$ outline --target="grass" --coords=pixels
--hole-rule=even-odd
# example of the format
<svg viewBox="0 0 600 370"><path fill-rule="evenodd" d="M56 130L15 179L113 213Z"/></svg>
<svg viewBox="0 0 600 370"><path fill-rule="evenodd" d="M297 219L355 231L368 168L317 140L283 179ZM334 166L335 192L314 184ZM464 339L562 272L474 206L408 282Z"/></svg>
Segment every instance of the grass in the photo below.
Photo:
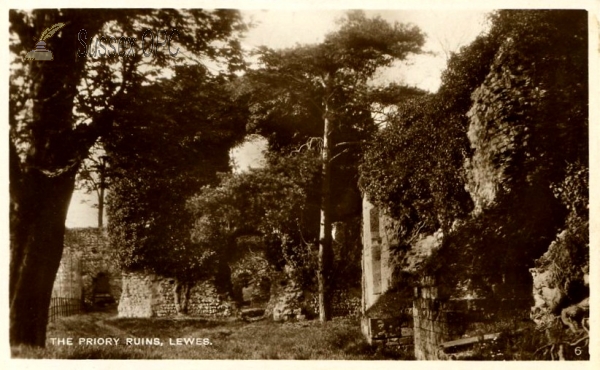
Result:
<svg viewBox="0 0 600 370"><path fill-rule="evenodd" d="M355 319L338 319L322 324L317 321L312 321L277 323L265 320L248 323L240 321L219 321L189 318L118 319L111 313L93 313L61 318L48 326L47 348L12 347L12 355L16 358L100 359L231 359L344 360L367 360L410 359L409 356L374 348L368 345L360 332L359 322ZM78 345L79 338L119 338L119 345ZM125 345L126 338L152 338L148 341L158 341L163 345ZM177 338L200 338L201 345L170 345ZM73 345L52 345L49 338L73 338Z"/></svg>

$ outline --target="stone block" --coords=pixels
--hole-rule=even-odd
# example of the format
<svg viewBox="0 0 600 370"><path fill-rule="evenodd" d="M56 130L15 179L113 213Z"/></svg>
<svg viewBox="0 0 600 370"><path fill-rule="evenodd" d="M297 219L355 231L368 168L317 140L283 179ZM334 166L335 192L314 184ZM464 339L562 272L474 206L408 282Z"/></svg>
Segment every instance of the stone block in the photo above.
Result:
<svg viewBox="0 0 600 370"><path fill-rule="evenodd" d="M404 337L408 337L408 336L412 337L414 334L414 329L411 327L402 327L401 330L401 336Z"/></svg>
<svg viewBox="0 0 600 370"><path fill-rule="evenodd" d="M398 318L383 319L369 318L369 325L370 329L371 337L377 339L396 337L401 336L401 325L402 321Z"/></svg>
<svg viewBox="0 0 600 370"><path fill-rule="evenodd" d="M401 337L403 338L398 338L398 344L403 345L412 345L414 342L414 338L412 337Z"/></svg>

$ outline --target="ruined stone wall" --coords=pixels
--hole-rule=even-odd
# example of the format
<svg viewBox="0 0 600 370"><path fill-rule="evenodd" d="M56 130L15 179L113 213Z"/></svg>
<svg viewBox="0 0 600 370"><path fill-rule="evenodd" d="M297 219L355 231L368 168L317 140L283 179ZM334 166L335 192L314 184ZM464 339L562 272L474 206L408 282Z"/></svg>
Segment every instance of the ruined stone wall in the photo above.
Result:
<svg viewBox="0 0 600 370"><path fill-rule="evenodd" d="M373 205L364 198L363 201L363 257L362 261L363 273L362 279L363 293L363 313L367 310L376 302L380 295L385 293L389 289L391 285L394 266L390 253L390 247L397 243L396 238L390 230L391 220L381 214L378 208Z"/></svg>
<svg viewBox="0 0 600 370"><path fill-rule="evenodd" d="M83 286L81 270L81 261L77 256L71 253L63 251L63 255L55 279L52 292L52 298L64 298L75 299L82 302L83 296Z"/></svg>
<svg viewBox="0 0 600 370"><path fill-rule="evenodd" d="M306 319L305 297L304 292L299 284L297 284L287 273L283 273L279 276L274 278L270 288L270 298L265 309L265 317L271 318L275 321L286 321L292 319Z"/></svg>
<svg viewBox="0 0 600 370"><path fill-rule="evenodd" d="M404 348L404 349L412 347L414 343L413 322L411 315L403 315L392 318L377 318L363 317L361 321L361 330L365 335L369 344L380 346L391 347Z"/></svg>
<svg viewBox="0 0 600 370"><path fill-rule="evenodd" d="M109 244L106 232L95 228L66 229L63 253L60 266L56 276L53 291L53 297L81 297L88 304L92 304L95 285L98 275L103 274L107 277L108 293L117 302L121 293L121 273L116 264L112 249Z"/></svg>
<svg viewBox="0 0 600 370"><path fill-rule="evenodd" d="M415 296L413 300L414 346L415 359L420 360L444 360L450 358L453 352L467 351L469 347L452 347L448 342L466 338L479 340L483 334L493 335L503 327L503 322L513 324L519 320L528 320L528 298L516 298L487 297L477 296L475 291L467 291L460 295L449 290L431 277L424 277L414 289ZM444 343L446 348L441 348Z"/></svg>
<svg viewBox="0 0 600 370"><path fill-rule="evenodd" d="M343 290L334 290L333 292L331 304L332 317L361 317L361 298L358 292ZM310 305L313 315L317 316L319 315L318 302L318 295L313 295L310 300Z"/></svg>
<svg viewBox="0 0 600 370"><path fill-rule="evenodd" d="M286 321L292 319L297 319L301 320L313 318L319 316L318 293L304 288L294 280L292 271L288 266L278 275L271 276L272 282L270 292L270 298L265 308L265 317L271 318L275 321ZM347 289L334 289L331 295L331 315L334 317L360 317L361 313L361 289L345 288Z"/></svg>
<svg viewBox="0 0 600 370"><path fill-rule="evenodd" d="M286 286L275 291L265 310L267 316L276 321L286 321L292 319L305 319L319 316L318 295L303 291L300 287L296 286L292 283L288 283ZM360 292L341 290L335 290L332 295L331 302L331 313L332 317L361 317L361 301Z"/></svg>
<svg viewBox="0 0 600 370"><path fill-rule="evenodd" d="M464 332L465 320L453 320L455 311L463 311L450 301L447 294L442 296L434 279L430 277L424 278L419 282L405 282L411 286L397 286L403 283L391 281L395 269L408 274L415 274L421 264L440 246L443 234L439 231L431 235L423 235L418 238L400 255L392 255L391 251L398 242L394 234L393 221L384 215L364 198L363 205L363 306L362 332L370 343L408 348L413 345L416 360L438 360L447 358L440 346Z"/></svg>
<svg viewBox="0 0 600 370"><path fill-rule="evenodd" d="M362 322L361 329L367 340L371 344L388 347L401 348L405 350L413 345L413 334L412 301L404 296L401 290L390 291L393 283L393 273L401 259L394 258L391 251L398 243L394 230L393 221L381 213L379 209L363 197L363 254L362 265L363 269L362 284Z"/></svg>
<svg viewBox="0 0 600 370"><path fill-rule="evenodd" d="M124 273L123 278L123 290L118 309L118 317L157 317L174 316L178 314L173 290L178 283L176 279L152 274L136 273ZM218 293L213 280L195 282L190 286L187 304L187 314L191 316L208 317L228 317L235 314L235 307L226 297Z"/></svg>
<svg viewBox="0 0 600 370"><path fill-rule="evenodd" d="M446 341L450 340L450 330L446 314L447 308L447 301L439 298L438 293L438 289L431 278L427 278L422 281L422 286L415 287L415 297L413 301L414 348L415 360L440 360L447 359L440 346Z"/></svg>

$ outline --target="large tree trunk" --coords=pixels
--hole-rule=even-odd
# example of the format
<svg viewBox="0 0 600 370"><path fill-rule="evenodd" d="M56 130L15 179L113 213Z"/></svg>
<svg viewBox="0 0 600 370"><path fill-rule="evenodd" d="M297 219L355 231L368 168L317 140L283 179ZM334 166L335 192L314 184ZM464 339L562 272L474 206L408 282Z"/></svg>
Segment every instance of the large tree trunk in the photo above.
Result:
<svg viewBox="0 0 600 370"><path fill-rule="evenodd" d="M63 31L63 37L54 36L51 41L54 60L46 62L28 62L26 75L30 80L27 90L22 91L32 100L31 108L24 119L13 112L11 117L10 166L10 247L11 253L9 291L10 317L10 345L24 345L44 346L52 288L62 255L66 215L74 187L76 173L80 162L97 136L85 133L86 125L74 130L73 106L79 80L84 67L84 60L74 58L73 43L76 39L73 32ZM33 14L34 30L17 17L11 18L11 23L24 45L29 44L28 35L39 35L47 27L60 21L57 10ZM83 25L74 20L68 31Z"/></svg>
<svg viewBox="0 0 600 370"><path fill-rule="evenodd" d="M69 22L66 27L49 41L55 60L42 62L36 61L26 62L23 77L26 81L22 92L31 104L25 115L18 114L20 109L11 98L10 128L10 259L9 294L10 316L10 345L24 345L44 346L52 288L62 254L66 217L75 182L75 176L81 161L105 128L110 126L112 120L106 109L90 124L75 125L73 114L74 101L85 65L85 58L76 58L77 31L85 27L89 34L96 34L104 22L102 17L91 18L88 11L72 10L51 10L34 12L31 17L32 26L19 14L10 12L11 30L19 36L22 46L27 50L34 37L39 37L45 29L59 22Z"/></svg>
<svg viewBox="0 0 600 370"><path fill-rule="evenodd" d="M22 183L26 187L18 189L11 188L11 250L10 273L10 345L22 345L45 346L48 312L54 280L62 256L66 216L74 186L76 168L68 172L56 177L49 177L36 170L30 170Z"/></svg>
<svg viewBox="0 0 600 370"><path fill-rule="evenodd" d="M331 186L331 149L329 140L329 136L331 131L331 122L328 116L328 103L325 104L323 144L322 155L322 193L321 204L320 225L317 278L318 278L318 284L319 316L321 322L325 322L331 318L330 307L330 277L333 252L332 251L332 233L331 210L331 196L330 192Z"/></svg>

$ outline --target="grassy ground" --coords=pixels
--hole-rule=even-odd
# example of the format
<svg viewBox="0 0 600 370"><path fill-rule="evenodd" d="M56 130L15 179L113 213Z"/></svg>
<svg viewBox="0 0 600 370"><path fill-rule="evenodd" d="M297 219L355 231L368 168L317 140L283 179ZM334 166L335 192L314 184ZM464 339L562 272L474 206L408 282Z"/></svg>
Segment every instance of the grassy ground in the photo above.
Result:
<svg viewBox="0 0 600 370"><path fill-rule="evenodd" d="M361 360L410 359L410 355L379 350L368 345L360 333L360 326L357 320L337 319L322 325L317 321L278 323L265 320L250 323L238 321L214 321L186 318L164 319L160 318L144 319L117 319L113 313L92 313L62 318L49 325L46 348L14 347L12 353L14 358L109 359L315 359ZM119 339L118 345L85 345L86 338L104 338ZM73 345L53 345L51 338L72 338ZM178 338L197 338L197 344L176 345ZM124 342L128 339L134 344L144 340L153 344L128 345ZM79 344L81 337L85 341Z"/></svg>

